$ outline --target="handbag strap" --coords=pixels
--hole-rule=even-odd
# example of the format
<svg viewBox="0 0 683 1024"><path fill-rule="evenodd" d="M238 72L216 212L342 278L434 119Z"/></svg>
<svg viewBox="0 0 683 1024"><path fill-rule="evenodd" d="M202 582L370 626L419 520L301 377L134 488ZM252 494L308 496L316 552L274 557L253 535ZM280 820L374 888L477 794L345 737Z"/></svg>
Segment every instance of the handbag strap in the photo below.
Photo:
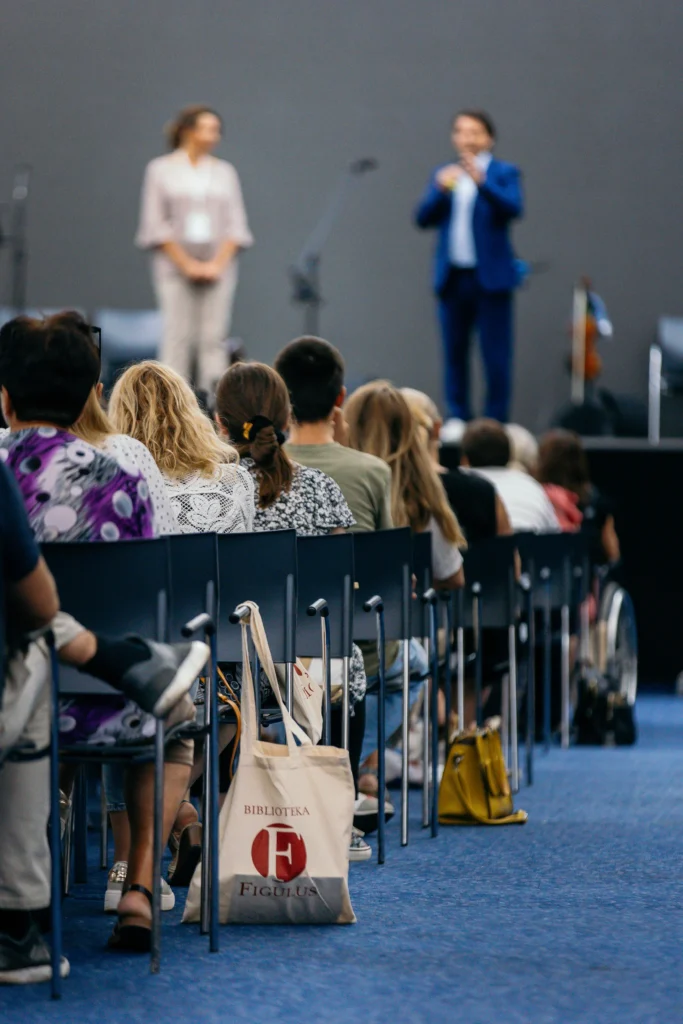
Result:
<svg viewBox="0 0 683 1024"><path fill-rule="evenodd" d="M470 799L466 786L460 773L456 770L453 774L453 780L459 796L465 808L472 818L481 824L492 825L522 824L526 822L528 818L528 813L522 810L518 810L510 815L495 819L486 817L478 813Z"/></svg>
<svg viewBox="0 0 683 1024"><path fill-rule="evenodd" d="M248 676L249 688L249 702L254 724L256 719L256 712L250 661L248 657L247 630L250 629L253 642L261 664L281 711L290 755L296 754L298 748L295 737L301 746L312 746L311 741L304 731L300 728L289 712L283 700L258 605L250 601L244 602L250 609L249 622L242 622L243 653L243 675ZM242 700L244 704L244 683ZM245 720L245 733L247 724Z"/></svg>

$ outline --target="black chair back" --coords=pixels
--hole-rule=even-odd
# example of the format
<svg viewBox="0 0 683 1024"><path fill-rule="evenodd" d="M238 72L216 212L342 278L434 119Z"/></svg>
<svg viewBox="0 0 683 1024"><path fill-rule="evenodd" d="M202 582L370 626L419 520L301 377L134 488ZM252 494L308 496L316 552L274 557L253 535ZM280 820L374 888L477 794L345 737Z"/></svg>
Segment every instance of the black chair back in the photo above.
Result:
<svg viewBox="0 0 683 1024"><path fill-rule="evenodd" d="M42 545L42 552L56 582L62 608L90 630L110 636L119 636L134 631L142 636L163 641L167 639L170 580L169 548L167 538L152 540L85 543L47 543ZM60 673L60 691L67 693L114 693L109 686L82 673L63 667Z"/></svg>
<svg viewBox="0 0 683 1024"><path fill-rule="evenodd" d="M547 534L528 534L517 535L517 543L522 561L523 570L528 573L533 591L534 607L538 609L546 606L549 599L551 609L558 609L565 605L571 605L574 601L576 578L575 570L584 572L584 555L586 551L586 542L583 534L569 533Z"/></svg>
<svg viewBox="0 0 683 1024"><path fill-rule="evenodd" d="M478 592L480 601L482 628L504 628L514 622L517 605L515 578L515 564L516 538L510 536L494 538L476 543L464 553L465 588L458 595L458 605L461 625L468 626L473 625L473 598Z"/></svg>
<svg viewBox="0 0 683 1024"><path fill-rule="evenodd" d="M352 657L353 627L354 544L353 534L315 537L299 537L297 541L298 571L298 602L296 652L299 657L319 657L321 649L321 635L319 618L307 615L307 608L321 598L327 602L329 613L330 641L330 658Z"/></svg>
<svg viewBox="0 0 683 1024"><path fill-rule="evenodd" d="M416 579L416 591L418 599L411 602L411 632L414 637L423 638L429 636L430 622L430 608L420 600L421 595L431 588L433 579L432 562L432 533L428 531L421 533L412 534L412 571Z"/></svg>
<svg viewBox="0 0 683 1024"><path fill-rule="evenodd" d="M295 662L296 631L297 542L295 530L287 530L252 534L222 534L217 536L219 579L219 608L217 622L217 654L219 661L242 661L241 631L229 622L228 617L238 605L246 601L254 601L259 607L274 662Z"/></svg>
<svg viewBox="0 0 683 1024"><path fill-rule="evenodd" d="M172 587L169 611L169 637L173 642L182 639L182 626L204 611L215 621L218 601L218 561L216 535L212 533L199 534L175 535L168 538Z"/></svg>
<svg viewBox="0 0 683 1024"><path fill-rule="evenodd" d="M408 527L391 530L354 534L355 554L355 573L358 586L355 593L354 640L377 640L375 616L364 613L363 604L372 597L380 596L384 602L385 626L385 640L409 639L411 635L411 593L412 547L411 531Z"/></svg>

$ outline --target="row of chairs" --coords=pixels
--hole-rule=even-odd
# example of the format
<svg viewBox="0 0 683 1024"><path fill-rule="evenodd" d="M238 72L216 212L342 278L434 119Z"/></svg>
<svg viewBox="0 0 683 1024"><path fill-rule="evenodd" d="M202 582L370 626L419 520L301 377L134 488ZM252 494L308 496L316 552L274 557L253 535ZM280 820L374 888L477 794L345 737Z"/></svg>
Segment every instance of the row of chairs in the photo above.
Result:
<svg viewBox="0 0 683 1024"><path fill-rule="evenodd" d="M558 603L566 610L585 595L588 574L578 540L567 536L502 538L472 548L465 556L466 589L443 601L431 585L431 535L412 536L408 529L375 533L297 539L293 531L242 535L193 535L118 544L46 544L43 551L56 579L63 607L93 630L113 634L135 631L164 641L203 632L212 648L205 718L193 732L206 738L202 931L209 934L211 951L218 948L217 832L218 780L218 712L216 696L216 664L220 661L241 661L240 606L247 598L259 604L275 662L285 663L287 706L292 707L292 672L296 657L319 656L322 636L324 665L339 657L343 664L343 744L348 747L348 678L352 639L377 641L380 659L378 749L384 750L384 643L397 639L402 645L404 711L402 733L401 845L408 844L409 644L412 635L427 637L431 676L425 681L423 821L437 835L438 755L438 679L443 668L448 711L451 691L451 646L457 648L457 700L460 723L464 721L465 629L473 629L478 721L481 717L483 630L506 627L509 641L506 731L513 788L518 788L516 631L521 600L532 625L534 607L545 609L544 639L550 643L549 613ZM158 726L152 755L148 746L137 750L65 748L59 756L81 761L155 758L156 771L155 822L155 864L161 865L164 730ZM54 660L54 701L65 694L110 692L104 684L56 665ZM533 658L527 656L527 782L533 781ZM158 971L160 961L160 871L156 871L153 913L152 971ZM53 725L52 819L58 826L57 735ZM54 956L59 957L61 931L60 900L53 900ZM568 683L563 670L563 738L568 735ZM383 815L379 815L378 860L384 862L386 846ZM60 889L59 842L53 848L54 892ZM446 629L448 654L442 663L439 657L439 627ZM568 652L569 613L563 612L563 655ZM325 699L325 739L329 738L330 702L328 686ZM379 757L379 794L385 792L384 757ZM517 550L521 553L527 574L518 582ZM54 971L53 992L59 993L59 971ZM577 578L585 581L579 594L574 589ZM411 600L415 574L418 600ZM543 688L550 689L549 673Z"/></svg>

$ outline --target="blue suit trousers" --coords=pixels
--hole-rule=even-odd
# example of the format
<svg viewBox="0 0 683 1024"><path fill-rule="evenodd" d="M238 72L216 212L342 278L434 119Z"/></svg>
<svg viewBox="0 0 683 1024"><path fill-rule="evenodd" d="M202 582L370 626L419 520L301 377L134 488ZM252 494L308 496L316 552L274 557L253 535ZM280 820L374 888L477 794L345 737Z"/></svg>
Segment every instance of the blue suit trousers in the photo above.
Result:
<svg viewBox="0 0 683 1024"><path fill-rule="evenodd" d="M484 368L487 389L484 415L506 423L509 417L512 377L513 324L513 293L509 291L488 292L482 289L478 281L476 269L462 269L453 267L445 284L438 294L438 309L443 343L445 399L449 415L466 421L471 419L469 367L470 343L473 332L477 331Z"/></svg>

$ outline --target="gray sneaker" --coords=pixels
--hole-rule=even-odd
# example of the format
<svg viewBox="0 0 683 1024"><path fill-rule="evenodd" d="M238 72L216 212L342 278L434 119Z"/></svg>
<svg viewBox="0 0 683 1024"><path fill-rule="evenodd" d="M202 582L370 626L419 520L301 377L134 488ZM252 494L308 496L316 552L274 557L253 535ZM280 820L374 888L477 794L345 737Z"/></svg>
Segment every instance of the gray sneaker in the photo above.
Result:
<svg viewBox="0 0 683 1024"><path fill-rule="evenodd" d="M208 661L210 650L207 644L197 641L185 643L166 644L135 637L141 643L141 659L128 670L121 679L120 689L143 709L158 718L164 718L188 692Z"/></svg>
<svg viewBox="0 0 683 1024"><path fill-rule="evenodd" d="M350 862L354 862L365 861L371 858L372 854L372 849L368 843L364 841L363 833L358 828L352 827L351 843L349 849L348 858Z"/></svg>
<svg viewBox="0 0 683 1024"><path fill-rule="evenodd" d="M111 914L116 913L123 894L123 888L127 874L127 862L119 861L114 864L108 875L107 887L104 899L104 913ZM175 894L164 878L161 878L161 911L171 911L175 905Z"/></svg>
<svg viewBox="0 0 683 1024"><path fill-rule="evenodd" d="M48 981L52 978L51 955L50 950L44 941L37 924L33 921L24 939L18 940L0 932L0 984L11 984L20 985ZM68 960L62 956L60 966L60 977L67 977L70 969Z"/></svg>

